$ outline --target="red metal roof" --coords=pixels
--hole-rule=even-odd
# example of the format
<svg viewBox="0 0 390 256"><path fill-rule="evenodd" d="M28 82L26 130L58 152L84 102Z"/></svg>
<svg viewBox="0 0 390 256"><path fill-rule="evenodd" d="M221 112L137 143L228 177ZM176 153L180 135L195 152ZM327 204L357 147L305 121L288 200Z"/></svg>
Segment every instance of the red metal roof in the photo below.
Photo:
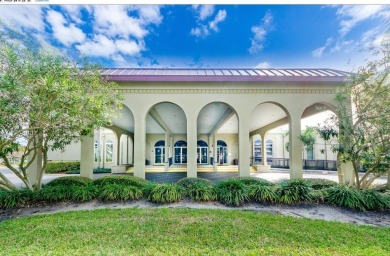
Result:
<svg viewBox="0 0 390 256"><path fill-rule="evenodd" d="M304 69L300 68L278 69L269 68L267 69L246 69L242 68L236 69L197 69L175 68L108 68L102 70L102 75L107 77L112 81L156 82L329 82L342 83L349 72L340 71L332 69Z"/></svg>

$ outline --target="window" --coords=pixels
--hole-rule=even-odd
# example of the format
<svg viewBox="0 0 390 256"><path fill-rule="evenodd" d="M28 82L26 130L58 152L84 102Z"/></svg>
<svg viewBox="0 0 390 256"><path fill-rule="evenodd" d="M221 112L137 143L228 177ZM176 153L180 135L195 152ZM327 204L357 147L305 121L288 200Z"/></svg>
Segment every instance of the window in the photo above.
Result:
<svg viewBox="0 0 390 256"><path fill-rule="evenodd" d="M254 159L254 162L260 162L261 160L261 156L262 158L261 154L262 150L261 152L261 147L262 143L261 140L258 140L254 141L254 157L253 155Z"/></svg>
<svg viewBox="0 0 390 256"><path fill-rule="evenodd" d="M207 164L208 162L208 145L205 141L201 140L200 140L198 141L197 142L197 163L200 164Z"/></svg>
<svg viewBox="0 0 390 256"><path fill-rule="evenodd" d="M266 143L266 150L267 158L270 157L274 156L273 155L273 144L272 140L267 140Z"/></svg>
<svg viewBox="0 0 390 256"><path fill-rule="evenodd" d="M113 162L113 142L111 140L107 140L106 143L105 148L106 146L105 158L105 162L109 163Z"/></svg>
<svg viewBox="0 0 390 256"><path fill-rule="evenodd" d="M224 141L220 140L218 140L217 143L217 163L220 164L227 164L227 157L228 153L227 149L227 145Z"/></svg>
<svg viewBox="0 0 390 256"><path fill-rule="evenodd" d="M179 141L177 141L174 145L175 160L174 163L179 164L186 164L187 162L187 144L185 141L181 140Z"/></svg>
<svg viewBox="0 0 390 256"><path fill-rule="evenodd" d="M307 160L314 160L314 147L312 146L308 146L310 147L307 147L306 151L307 155Z"/></svg>
<svg viewBox="0 0 390 256"><path fill-rule="evenodd" d="M165 157L165 141L161 140L154 144L155 152L155 164L160 164L164 163Z"/></svg>

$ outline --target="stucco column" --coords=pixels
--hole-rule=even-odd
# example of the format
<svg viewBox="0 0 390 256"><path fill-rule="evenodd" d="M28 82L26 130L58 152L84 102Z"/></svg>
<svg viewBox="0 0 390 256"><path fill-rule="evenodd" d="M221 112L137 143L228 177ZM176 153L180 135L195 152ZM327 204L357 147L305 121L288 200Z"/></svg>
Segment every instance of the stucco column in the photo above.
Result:
<svg viewBox="0 0 390 256"><path fill-rule="evenodd" d="M244 111L238 116L239 124L239 176L242 177L249 177L250 175L250 154L249 149L250 151L249 140L249 115L248 111Z"/></svg>
<svg viewBox="0 0 390 256"><path fill-rule="evenodd" d="M301 116L298 114L294 114L296 115L291 115L291 119L289 127L289 161L290 175L290 179L299 178L303 178L302 167L302 144L300 140L299 141L299 137L301 134Z"/></svg>
<svg viewBox="0 0 390 256"><path fill-rule="evenodd" d="M134 156L133 160L134 164L134 176L145 179L145 163L146 137L146 133L145 114L141 111L139 112L135 112L134 115L135 122L134 143L134 148L133 152Z"/></svg>
<svg viewBox="0 0 390 256"><path fill-rule="evenodd" d="M120 149L120 140L122 133L119 133L115 132L115 134L117 138L117 165L118 165L122 164L120 162L121 155L122 153Z"/></svg>
<svg viewBox="0 0 390 256"><path fill-rule="evenodd" d="M192 115L187 115L187 177L197 177L197 118L195 114L190 114Z"/></svg>
<svg viewBox="0 0 390 256"><path fill-rule="evenodd" d="M94 137L87 136L83 136L81 139L81 146L80 167L80 176L90 178L92 179L93 177L94 154Z"/></svg>
<svg viewBox="0 0 390 256"><path fill-rule="evenodd" d="M165 132L165 151L164 158L165 170L167 173L169 165L168 161L169 147L169 138L170 140L169 133L167 132Z"/></svg>
<svg viewBox="0 0 390 256"><path fill-rule="evenodd" d="M217 164L218 166L217 157L217 146L218 148L217 141L217 135L215 132L212 136L213 142L213 159L214 157L213 168L216 173L217 171L217 167L218 169Z"/></svg>
<svg viewBox="0 0 390 256"><path fill-rule="evenodd" d="M262 141L261 147L262 163L263 166L267 166L267 161L266 144L266 136L267 132L264 132L260 134L261 138L261 143Z"/></svg>
<svg viewBox="0 0 390 256"><path fill-rule="evenodd" d="M254 136L250 136L250 159L251 159L250 164L253 165L254 161Z"/></svg>

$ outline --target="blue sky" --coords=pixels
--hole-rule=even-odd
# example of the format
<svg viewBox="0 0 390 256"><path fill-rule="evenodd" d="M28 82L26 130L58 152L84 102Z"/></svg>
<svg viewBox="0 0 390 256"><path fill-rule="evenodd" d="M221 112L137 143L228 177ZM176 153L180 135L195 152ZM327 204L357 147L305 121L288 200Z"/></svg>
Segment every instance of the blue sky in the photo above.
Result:
<svg viewBox="0 0 390 256"><path fill-rule="evenodd" d="M240 67L251 68L256 67L265 68L270 67L281 68L296 67L331 68L349 71L363 64L365 55L360 52L371 44L378 45L383 37L390 15L389 6L373 5L352 5L336 6L314 5L138 5L134 6L114 5L77 5L29 6L0 6L0 16L5 24L10 24L42 45L75 56L86 56L106 67Z"/></svg>

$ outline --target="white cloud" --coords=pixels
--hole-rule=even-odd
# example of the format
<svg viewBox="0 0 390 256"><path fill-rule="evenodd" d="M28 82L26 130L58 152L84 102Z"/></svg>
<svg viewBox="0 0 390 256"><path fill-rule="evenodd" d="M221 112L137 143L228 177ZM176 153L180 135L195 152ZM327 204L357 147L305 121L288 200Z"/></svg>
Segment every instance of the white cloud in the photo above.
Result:
<svg viewBox="0 0 390 256"><path fill-rule="evenodd" d="M272 24L273 18L271 12L267 11L265 15L262 19L260 24L258 25L252 26L251 31L253 32L253 36L251 39L251 46L248 50L250 54L254 54L260 52L264 47L265 40L268 33L272 28Z"/></svg>
<svg viewBox="0 0 390 256"><path fill-rule="evenodd" d="M218 32L218 26L217 28L218 23L219 23L225 20L227 16L226 10L219 10L219 11L213 21L212 20L209 24L210 29L215 30L213 31Z"/></svg>
<svg viewBox="0 0 390 256"><path fill-rule="evenodd" d="M193 9L197 11L197 15L199 16L198 26L194 28L191 29L190 34L196 37L204 38L210 35L210 30L217 32L219 31L218 24L226 19L227 15L226 9L220 10L218 12L212 20L207 23L206 22L207 18L211 17L214 12L214 6L208 5L193 5Z"/></svg>
<svg viewBox="0 0 390 256"><path fill-rule="evenodd" d="M160 12L161 7L157 5L137 5L135 8L138 10L140 18L140 23L147 25L149 24L153 24L158 25L162 22L163 18L163 17Z"/></svg>
<svg viewBox="0 0 390 256"><path fill-rule="evenodd" d="M34 29L38 31L43 32L45 28L45 25L43 19L43 11L44 7L36 5L2 5L0 9L0 21L4 22L11 23L10 25L18 28L27 29Z"/></svg>
<svg viewBox="0 0 390 256"><path fill-rule="evenodd" d="M385 6L379 5L344 5L337 9L337 14L341 20L340 23L340 28L339 32L342 36L346 35L349 31L359 23L365 20L380 16L383 10L385 10Z"/></svg>
<svg viewBox="0 0 390 256"><path fill-rule="evenodd" d="M53 36L60 42L66 46L70 46L71 44L83 42L84 41L86 37L82 30L78 28L73 24L72 23L68 25L68 23L65 19L62 14L56 11L52 10L47 12L47 16L46 18L47 20L50 24L52 28L53 32Z"/></svg>
<svg viewBox="0 0 390 256"><path fill-rule="evenodd" d="M102 57L109 57L117 51L116 46L114 41L110 39L103 35L97 35L91 40L89 40L80 45L76 45L76 47L80 52L82 54L87 56Z"/></svg>
<svg viewBox="0 0 390 256"><path fill-rule="evenodd" d="M269 68L271 67L271 63L267 62L263 62L259 63L255 66L254 65L255 70L257 68L263 69L261 68Z"/></svg>
<svg viewBox="0 0 390 256"><path fill-rule="evenodd" d="M135 41L127 40L120 39L120 40L115 41L115 44L118 51L124 54L132 56L139 54L144 48L142 44L137 44Z"/></svg>
<svg viewBox="0 0 390 256"><path fill-rule="evenodd" d="M324 46L318 48L312 51L312 56L316 58L321 58L324 52L329 46L333 41L333 38L332 37L328 37L326 42Z"/></svg>
<svg viewBox="0 0 390 256"><path fill-rule="evenodd" d="M215 9L214 5L193 5L192 7L196 12L198 16L198 19L202 21L213 15Z"/></svg>
<svg viewBox="0 0 390 256"><path fill-rule="evenodd" d="M61 5L61 9L65 11L68 16L75 22L79 24L83 23L81 15L81 10L85 7L81 5Z"/></svg>

